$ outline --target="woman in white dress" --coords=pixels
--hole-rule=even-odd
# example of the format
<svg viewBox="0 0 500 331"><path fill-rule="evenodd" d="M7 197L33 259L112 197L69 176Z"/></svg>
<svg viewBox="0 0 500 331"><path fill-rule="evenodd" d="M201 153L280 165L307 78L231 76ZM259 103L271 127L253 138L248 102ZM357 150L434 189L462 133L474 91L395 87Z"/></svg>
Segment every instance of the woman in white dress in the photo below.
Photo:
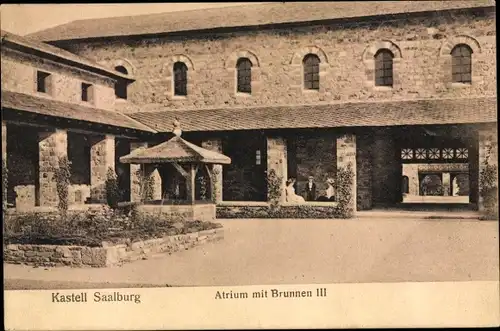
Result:
<svg viewBox="0 0 500 331"><path fill-rule="evenodd" d="M295 191L294 185L296 181L294 178L290 178L286 183L286 202L293 203L302 203L306 201L303 197L296 194Z"/></svg>
<svg viewBox="0 0 500 331"><path fill-rule="evenodd" d="M335 201L335 190L333 186L335 182L333 178L328 178L326 182L328 187L327 186L326 193L326 198L330 201Z"/></svg>

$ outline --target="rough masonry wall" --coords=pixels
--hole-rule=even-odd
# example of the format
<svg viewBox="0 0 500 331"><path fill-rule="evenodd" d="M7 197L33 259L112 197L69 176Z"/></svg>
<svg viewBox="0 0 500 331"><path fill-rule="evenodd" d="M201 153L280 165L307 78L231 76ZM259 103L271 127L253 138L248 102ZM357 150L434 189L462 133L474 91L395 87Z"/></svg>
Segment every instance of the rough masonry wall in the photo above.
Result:
<svg viewBox="0 0 500 331"><path fill-rule="evenodd" d="M129 101L142 105L140 111L157 110L158 105L171 108L186 108L223 107L282 104L297 104L323 102L444 97L464 97L478 95L495 96L495 23L494 14L469 15L436 13L422 18L412 17L397 21L377 22L367 25L305 27L282 30L237 33L201 36L199 38L170 40L155 38L128 44L109 41L91 44L84 42L66 47L79 54L110 65L122 59L130 63L137 81L129 86ZM450 60L448 54L451 46L462 42L469 44L473 50L473 82L471 86L460 87L449 85ZM383 89L373 87L373 63L369 57L379 47L387 46L395 52L395 88ZM248 56L254 63L252 78L259 83L252 85L252 96L235 94L233 62L237 56ZM319 92L303 91L301 58L309 52L317 54L322 61ZM188 69L188 97L174 97L172 91L172 63L179 59L186 62Z"/></svg>
<svg viewBox="0 0 500 331"><path fill-rule="evenodd" d="M39 134L39 169L40 201L40 206L57 206L59 200L58 197L55 176L55 172L59 165L59 159L67 156L67 131L58 129L53 130L55 131L41 132Z"/></svg>
<svg viewBox="0 0 500 331"><path fill-rule="evenodd" d="M389 128L378 128L374 130L372 156L373 163L372 164L372 195L374 204L392 204L400 201L402 197L401 194L402 167L399 158L399 151L397 148L396 139Z"/></svg>
<svg viewBox="0 0 500 331"><path fill-rule="evenodd" d="M1 68L2 66L1 83L2 90L34 95L41 97L54 99L86 106L107 109L113 109L115 100L114 87L112 80L95 75L69 68L60 64L34 57L21 54L6 50L2 50ZM40 70L51 74L50 89L50 93L41 93L36 90L36 70ZM81 86L82 82L88 83L93 85L91 94L94 97L88 102L81 101Z"/></svg>

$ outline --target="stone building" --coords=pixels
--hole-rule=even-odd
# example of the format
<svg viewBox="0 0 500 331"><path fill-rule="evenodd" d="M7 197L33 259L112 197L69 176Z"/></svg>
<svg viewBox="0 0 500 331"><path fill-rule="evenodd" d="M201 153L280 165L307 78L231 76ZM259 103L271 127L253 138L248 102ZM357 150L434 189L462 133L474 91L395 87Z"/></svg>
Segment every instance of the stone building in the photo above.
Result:
<svg viewBox="0 0 500 331"><path fill-rule="evenodd" d="M115 170L116 164L120 182L124 188L130 187L130 167L116 163L116 158L129 152L134 141L142 141L153 134L154 130L115 110L115 86L126 85L134 81L131 76L109 69L94 62L50 45L33 41L2 31L1 58L2 76L1 80L2 94L2 158L6 159L8 172L8 203L19 209L27 209L38 206L47 207L57 206L58 197L56 191L55 173L60 158L66 155L71 163L71 183L69 191L69 202L76 205L94 201L99 202L104 199L104 182L109 168Z"/></svg>
<svg viewBox="0 0 500 331"><path fill-rule="evenodd" d="M476 208L480 200L480 170L488 164L496 166L497 133L495 60L496 55L495 4L491 1L399 1L395 2L367 2L357 6L350 2L294 3L277 3L138 16L76 21L35 33L29 37L88 63L93 61L93 68L115 68L112 74L99 73L106 97L98 107L111 109L108 113L127 120L130 125L114 125L130 132L113 133L131 139L164 141L170 134L172 121L178 117L186 139L229 156L233 162L221 171L218 183L222 194L217 201L221 204L234 201L266 203L269 198L268 176L273 169L279 178L282 203L286 201L284 186L287 178L297 178L296 192L302 195L309 176L314 176L318 197L325 191L327 178L336 178L339 170L350 164L355 176L352 188L357 210L399 204L410 185L410 176L421 182L427 173L414 170L411 176L402 172L405 164L426 164L442 177L442 182L454 182L444 164L451 164L465 174L470 206Z"/></svg>

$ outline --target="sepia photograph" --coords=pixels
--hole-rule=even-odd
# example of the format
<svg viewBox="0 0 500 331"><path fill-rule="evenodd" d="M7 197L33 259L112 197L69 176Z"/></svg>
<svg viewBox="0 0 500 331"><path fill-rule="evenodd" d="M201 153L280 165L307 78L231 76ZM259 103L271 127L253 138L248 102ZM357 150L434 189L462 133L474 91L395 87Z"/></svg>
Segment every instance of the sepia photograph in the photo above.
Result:
<svg viewBox="0 0 500 331"><path fill-rule="evenodd" d="M7 4L1 6L1 100L3 253L4 291L11 296L47 293L35 306L44 309L67 303L106 305L108 314L115 304L146 307L147 296L134 290L188 292L210 286L210 299L204 303L268 298L294 300L329 300L335 295L329 285L403 284L401 289L430 283L472 286L488 284L493 299L482 299L499 324L499 259L496 43L496 5L494 0L452 1L347 1L231 3ZM189 327L201 328L218 326L200 321ZM13 298L6 317L17 308Z"/></svg>

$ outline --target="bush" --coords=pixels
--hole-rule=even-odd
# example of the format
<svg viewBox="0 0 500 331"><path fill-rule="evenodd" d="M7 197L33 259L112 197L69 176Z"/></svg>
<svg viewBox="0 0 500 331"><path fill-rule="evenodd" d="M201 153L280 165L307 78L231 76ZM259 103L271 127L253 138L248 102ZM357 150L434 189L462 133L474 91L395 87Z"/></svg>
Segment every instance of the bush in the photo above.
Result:
<svg viewBox="0 0 500 331"><path fill-rule="evenodd" d="M482 196L483 202L484 212L483 219L498 219L498 169L497 165L488 163L491 156L492 149L495 148L493 144L489 144L486 148L485 154L485 158L482 164L481 163L482 168L479 175L480 193L481 198Z"/></svg>
<svg viewBox="0 0 500 331"><path fill-rule="evenodd" d="M107 172L105 184L106 199L108 206L114 209L118 208L118 203L121 199L122 194L119 188L118 180L114 170L110 167Z"/></svg>
<svg viewBox="0 0 500 331"><path fill-rule="evenodd" d="M58 167L54 170L58 200L58 210L64 214L68 210L69 200L69 189L71 174L70 162L66 156L58 158Z"/></svg>
<svg viewBox="0 0 500 331"><path fill-rule="evenodd" d="M40 244L101 246L103 241L115 243L131 242L177 234L181 234L217 228L222 225L210 222L186 221L180 217L174 216L168 218L157 215L145 215L138 213L133 206L127 215L120 210L104 206L97 208L93 208L83 212L69 212L65 214L29 213L14 215L9 215L5 221L4 239L6 244Z"/></svg>
<svg viewBox="0 0 500 331"><path fill-rule="evenodd" d="M142 169L142 167L136 171L136 185L137 183L140 189L140 196L141 202L155 199L154 198L154 194L155 180L153 176L149 176L145 174L144 169Z"/></svg>
<svg viewBox="0 0 500 331"><path fill-rule="evenodd" d="M282 193L282 189L281 187L283 178L277 175L275 170L271 169L268 173L268 175L266 179L267 180L268 194L268 198L270 202L271 206L271 209L275 209L278 208L278 207Z"/></svg>
<svg viewBox="0 0 500 331"><path fill-rule="evenodd" d="M3 158L2 161L2 214L3 218L5 217L7 209L7 205L8 183L8 175L7 162L5 158Z"/></svg>

